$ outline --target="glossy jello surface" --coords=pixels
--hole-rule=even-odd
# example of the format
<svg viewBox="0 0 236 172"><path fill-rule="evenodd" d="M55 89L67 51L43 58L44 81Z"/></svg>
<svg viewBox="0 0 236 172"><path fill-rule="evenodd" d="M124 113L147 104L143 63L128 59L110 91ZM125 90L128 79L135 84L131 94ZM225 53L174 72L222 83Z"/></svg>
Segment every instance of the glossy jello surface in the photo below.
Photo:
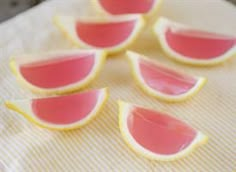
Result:
<svg viewBox="0 0 236 172"><path fill-rule="evenodd" d="M78 121L81 120L87 116L93 109L96 105L99 95L100 91L95 90L83 93L79 93L71 95L57 97L41 99L34 99L32 103L32 109L35 115L40 119L49 123L56 124L70 124Z"/></svg>
<svg viewBox="0 0 236 172"><path fill-rule="evenodd" d="M115 46L121 43L127 39L131 34L135 26L136 20L130 20L126 21L108 22L110 23L103 22L97 23L77 22L76 25L76 31L79 38L84 42L95 47L102 48L110 47Z"/></svg>
<svg viewBox="0 0 236 172"><path fill-rule="evenodd" d="M219 56L223 54L236 45L236 38L231 38L227 36L214 34L212 33L205 32L193 30L179 30L175 31L171 29L167 29L166 33L166 39L169 46L176 52L189 58L196 59L206 60L214 58Z"/></svg>
<svg viewBox="0 0 236 172"><path fill-rule="evenodd" d="M27 64L24 64L20 65L19 69L24 78L30 83L35 86L37 86L43 88L55 88L69 85L75 83L84 79L90 73L93 66L95 62L94 55L94 54L84 53L86 54L77 54L66 56L60 56L57 58Z"/></svg>
<svg viewBox="0 0 236 172"><path fill-rule="evenodd" d="M183 75L159 65L150 62L145 60L140 59L139 62L139 66L141 74L142 75L144 80L148 86L157 91L170 95L178 95L183 94L187 92L195 85L196 81L196 79L188 76Z"/></svg>
<svg viewBox="0 0 236 172"><path fill-rule="evenodd" d="M135 107L129 114L127 123L129 131L136 142L146 149L157 154L168 155L177 153L189 146L196 135L196 131L183 122L177 119L160 112L155 111L146 109L139 107Z"/></svg>
<svg viewBox="0 0 236 172"><path fill-rule="evenodd" d="M112 14L124 14L141 13L146 13L150 11L154 3L154 0L100 0L100 2L99 2L105 10Z"/></svg>

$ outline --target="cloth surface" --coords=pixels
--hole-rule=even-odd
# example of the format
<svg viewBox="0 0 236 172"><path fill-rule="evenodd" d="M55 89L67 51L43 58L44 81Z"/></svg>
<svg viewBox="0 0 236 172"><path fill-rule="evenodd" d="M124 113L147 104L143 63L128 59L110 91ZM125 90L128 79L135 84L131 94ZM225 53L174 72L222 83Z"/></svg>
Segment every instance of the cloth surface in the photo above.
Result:
<svg viewBox="0 0 236 172"><path fill-rule="evenodd" d="M56 132L40 128L30 123L21 116L8 110L4 106L0 106L0 169L5 172L67 172L90 171L112 171L135 172L139 171L178 172L231 172L236 170L236 63L235 57L221 65L213 67L193 67L174 62L165 56L160 49L157 40L151 35L148 28L130 48L131 49L149 56L167 65L194 75L204 76L208 78L208 82L198 94L186 102L172 104L159 101L143 93L134 82L128 65L124 53L119 54L114 57L109 57L101 73L97 78L88 88L110 87L110 99L98 117L83 128L68 132ZM56 14L81 15L92 14L93 5L88 0L50 0L0 25L0 95L3 100L36 97L26 89L22 89L17 83L8 66L10 55L25 53L35 53L43 51L50 51L60 49L68 49L75 48L58 30L52 23L52 17ZM118 126L118 113L117 98L154 109L166 111L191 125L209 136L209 143L196 150L186 158L172 162L165 162L151 161L136 154L123 142ZM233 5L221 0L165 0L162 5L158 14L195 27L222 33L236 35L236 9Z"/></svg>

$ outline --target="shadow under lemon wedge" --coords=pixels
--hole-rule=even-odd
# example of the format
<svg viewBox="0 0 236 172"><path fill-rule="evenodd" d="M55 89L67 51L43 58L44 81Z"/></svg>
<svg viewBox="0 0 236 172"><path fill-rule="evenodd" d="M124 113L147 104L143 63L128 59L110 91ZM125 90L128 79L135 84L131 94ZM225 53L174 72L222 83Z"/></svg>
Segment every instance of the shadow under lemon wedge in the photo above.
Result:
<svg viewBox="0 0 236 172"><path fill-rule="evenodd" d="M108 88L103 88L99 89L90 90L83 92L67 95L54 97L38 98L32 99L14 100L6 101L5 104L8 108L21 114L31 122L41 127L54 130L70 130L78 128L84 126L96 116L102 108L106 101L108 97Z"/></svg>
<svg viewBox="0 0 236 172"><path fill-rule="evenodd" d="M176 160L180 158L184 157L194 150L199 146L204 144L208 142L208 137L199 131L196 130L187 124L163 112L159 112L136 105L121 101L118 101L119 107L119 125L121 134L124 140L131 149L140 155L152 160L165 161L169 161Z"/></svg>
<svg viewBox="0 0 236 172"><path fill-rule="evenodd" d="M16 77L19 82L24 86L28 88L32 91L36 93L48 95L55 94L64 94L69 92L73 92L80 89L85 87L93 81L100 71L105 61L106 57L106 53L101 50L69 50L65 51L50 52L42 54L28 55L19 55L12 58L10 62L10 66Z"/></svg>

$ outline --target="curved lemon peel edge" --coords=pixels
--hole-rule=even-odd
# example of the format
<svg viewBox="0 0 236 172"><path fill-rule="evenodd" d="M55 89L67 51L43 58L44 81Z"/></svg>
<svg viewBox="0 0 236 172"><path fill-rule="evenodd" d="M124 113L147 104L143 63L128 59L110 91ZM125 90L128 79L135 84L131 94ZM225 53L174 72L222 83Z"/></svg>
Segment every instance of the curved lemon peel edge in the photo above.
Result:
<svg viewBox="0 0 236 172"><path fill-rule="evenodd" d="M236 56L236 52L229 56L222 57L220 60L218 59L214 61L215 60L207 61L200 61L192 59L187 59L180 54L179 55L178 57L174 55L169 51L170 47L167 48L164 44L162 39L160 37L156 32L156 28L160 25L160 19L163 17L159 17L153 26L152 30L155 36L156 36L160 46L165 55L171 59L177 62L188 65L192 66L205 67L209 67L222 64L233 57ZM235 48L236 50L236 47Z"/></svg>
<svg viewBox="0 0 236 172"><path fill-rule="evenodd" d="M95 80L98 75L101 71L104 64L106 60L107 53L104 51L102 51L101 56L98 58L101 58L97 65L97 69L91 69L96 71L95 72L91 74L90 78L88 75L86 82L84 82L81 84L70 88L65 88L64 90L60 88L60 90L54 89L56 90L50 90L39 88L28 83L25 80L21 79L21 75L17 68L17 65L14 59L14 57L11 58L9 65L11 70L16 77L20 84L21 85L26 88L28 88L32 92L36 94L45 95L64 95L70 93L72 93L79 90L82 90L94 80ZM97 56L95 53L95 58L97 58Z"/></svg>
<svg viewBox="0 0 236 172"><path fill-rule="evenodd" d="M59 29L67 39L68 40L72 43L79 48L83 47L82 44L79 43L79 41L75 40L66 30L63 25L60 21L60 16L54 16L53 19L53 24L59 28Z"/></svg>
<svg viewBox="0 0 236 172"><path fill-rule="evenodd" d="M125 108L125 105L130 103L125 102L121 100L118 100L119 112L119 116L118 114L119 120L119 126L122 137L126 144L132 151L138 155L140 155L148 159L153 160L166 162L169 161L173 161L178 160L184 158L193 152L196 148L201 146L202 145L206 144L208 142L209 138L207 135L202 135L202 139L198 141L198 142L193 145L192 145L191 149L189 149L186 153L182 155L178 155L174 157L170 157L170 158L165 157L165 155L158 155L158 157L154 158L155 157L151 157L145 153L139 150L135 149L129 141L128 137L125 133L127 132L123 129L124 127L122 126L126 125L123 123L122 116L123 118L123 112ZM163 158L160 157L164 156L163 157Z"/></svg>
<svg viewBox="0 0 236 172"><path fill-rule="evenodd" d="M100 48L102 50L106 51L108 55L113 55L122 51L126 49L130 46L137 40L140 35L140 34L144 28L146 22L145 21L144 17L141 14L140 16L137 22L138 22L137 26L134 27L138 27L138 28L135 34L130 39L129 37L123 42L127 42L124 44L122 43L118 45L111 48ZM63 25L60 21L60 16L54 16L53 18L53 22L57 27L62 32L64 36L76 46L80 48L91 48L100 49L96 47L90 46L90 45L86 43L82 43L82 40L80 40L80 41L76 39L71 35L69 34ZM134 32L136 29L133 30L133 31ZM132 35L133 33L129 34Z"/></svg>
<svg viewBox="0 0 236 172"><path fill-rule="evenodd" d="M182 94L181 97L175 96L177 97L165 97L165 95L155 94L153 90L148 86L143 84L140 80L140 78L137 73L134 65L135 65L132 59L131 60L127 54L127 57L131 68L131 72L133 77L135 80L137 84L144 92L145 93L160 100L165 101L171 103L181 102L186 101L186 100L191 98L197 94L207 82L207 79L203 77L195 77L197 78L197 82L196 83L198 84L197 87L195 87L194 91L191 91L191 94L185 93L184 96ZM158 92L157 90L156 92Z"/></svg>
<svg viewBox="0 0 236 172"><path fill-rule="evenodd" d="M154 6L149 12L145 13L139 13L146 19L153 17L157 12L158 12L160 8L163 3L163 0L155 0L157 1L155 5L154 3ZM112 14L108 12L102 7L98 1L100 0L92 0L91 2L93 7L98 14L99 15L104 15L102 16L106 15L113 16L119 16L116 14ZM118 14L121 15L123 14ZM126 12L125 14L127 14Z"/></svg>
<svg viewBox="0 0 236 172"><path fill-rule="evenodd" d="M86 125L91 121L97 117L99 113L103 108L109 97L109 92L108 87L104 88L103 87L105 95L103 100L100 105L97 109L93 114L90 114L91 117L87 119L85 123L76 125L72 127L66 128L68 127L55 128L57 127L51 127L50 125L44 124L40 122L39 122L28 114L24 112L21 108L17 106L13 103L10 101L5 101L4 103L7 108L16 112L20 114L26 119L30 122L42 128L49 129L49 130L62 131L67 131L71 130L78 129Z"/></svg>

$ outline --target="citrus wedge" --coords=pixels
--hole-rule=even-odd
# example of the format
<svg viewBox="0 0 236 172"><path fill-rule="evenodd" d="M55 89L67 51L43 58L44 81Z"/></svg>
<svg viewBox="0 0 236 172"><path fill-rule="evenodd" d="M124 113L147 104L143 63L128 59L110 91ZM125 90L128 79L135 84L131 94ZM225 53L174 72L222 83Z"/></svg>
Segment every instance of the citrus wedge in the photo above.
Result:
<svg viewBox="0 0 236 172"><path fill-rule="evenodd" d="M113 15L130 14L142 14L149 15L154 13L158 8L162 0L120 0L95 0L95 7L98 7L99 10L102 11L107 14Z"/></svg>
<svg viewBox="0 0 236 172"><path fill-rule="evenodd" d="M21 114L30 121L39 126L45 128L59 130L69 130L77 128L87 124L90 120L96 116L108 97L108 93L106 88L102 89L90 90L89 91L73 94L64 96L41 98L33 99L17 100L9 101L5 102L6 106L10 109L15 111Z"/></svg>
<svg viewBox="0 0 236 172"><path fill-rule="evenodd" d="M91 82L96 76L100 70L105 60L105 52L98 50L72 50L68 51L61 51L48 53L37 55L20 55L16 57L13 57L10 63L10 67L15 74L18 80L27 87L34 92L44 94L61 94L74 91L79 89L85 86Z"/></svg>
<svg viewBox="0 0 236 172"><path fill-rule="evenodd" d="M208 32L191 28L185 25L177 23L165 18L161 17L157 21L154 27L154 31L157 36L162 47L165 53L170 57L180 62L195 65L203 65L201 66L214 65L223 62L236 54L236 36L228 36L220 34Z"/></svg>
<svg viewBox="0 0 236 172"><path fill-rule="evenodd" d="M129 147L139 154L151 159L155 160L164 161L169 161L178 159L185 156L194 150L197 146L207 143L208 137L193 128L187 124L175 118L170 116L163 112L160 112L134 105L121 101L119 101L119 125L122 136Z"/></svg>
<svg viewBox="0 0 236 172"><path fill-rule="evenodd" d="M175 70L166 67L152 60L151 60L144 56L134 52L128 51L127 54L130 62L134 77L137 81L138 85L147 93L161 100L173 102L181 101L185 100L193 95L199 91L206 81L206 79L202 77L196 77L183 74Z"/></svg>
<svg viewBox="0 0 236 172"><path fill-rule="evenodd" d="M60 29L70 40L72 40L75 45L90 48L102 49L108 51L106 52L112 53L117 52L125 48L129 45L136 39L144 25L144 21L141 15L122 15L122 16L102 18L78 18L66 16L59 16L55 17L55 23Z"/></svg>

